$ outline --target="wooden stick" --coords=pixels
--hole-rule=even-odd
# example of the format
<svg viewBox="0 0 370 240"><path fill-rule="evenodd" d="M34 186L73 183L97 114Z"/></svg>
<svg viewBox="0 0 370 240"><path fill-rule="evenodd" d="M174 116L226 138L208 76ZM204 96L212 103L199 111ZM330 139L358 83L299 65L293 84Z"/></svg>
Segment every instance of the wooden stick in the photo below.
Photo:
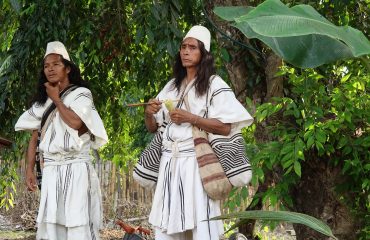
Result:
<svg viewBox="0 0 370 240"><path fill-rule="evenodd" d="M133 107L147 105L151 103L145 102L143 103L138 103L126 104L127 107Z"/></svg>
<svg viewBox="0 0 370 240"><path fill-rule="evenodd" d="M153 103L145 102L143 103L138 103L126 104L127 107L134 107L148 105L148 104L152 104ZM181 99L176 99L174 100L170 100L174 102L176 101L178 101ZM160 100L161 103L162 101L162 103L166 101L167 100Z"/></svg>

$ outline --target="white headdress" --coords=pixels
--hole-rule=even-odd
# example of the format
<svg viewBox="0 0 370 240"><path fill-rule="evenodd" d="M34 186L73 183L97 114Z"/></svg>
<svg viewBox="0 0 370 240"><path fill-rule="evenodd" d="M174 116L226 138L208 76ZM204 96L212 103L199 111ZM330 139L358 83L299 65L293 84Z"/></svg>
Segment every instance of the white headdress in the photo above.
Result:
<svg viewBox="0 0 370 240"><path fill-rule="evenodd" d="M71 61L68 53L65 47L62 42L56 41L52 41L54 42L49 42L47 45L46 52L44 56L44 59L47 55L52 54L59 54L63 56L63 58L69 61Z"/></svg>
<svg viewBox="0 0 370 240"><path fill-rule="evenodd" d="M188 32L183 39L184 40L187 38L191 37L203 42L204 45L206 50L209 52L210 50L211 35L209 31L206 27L198 25L194 26L193 26Z"/></svg>

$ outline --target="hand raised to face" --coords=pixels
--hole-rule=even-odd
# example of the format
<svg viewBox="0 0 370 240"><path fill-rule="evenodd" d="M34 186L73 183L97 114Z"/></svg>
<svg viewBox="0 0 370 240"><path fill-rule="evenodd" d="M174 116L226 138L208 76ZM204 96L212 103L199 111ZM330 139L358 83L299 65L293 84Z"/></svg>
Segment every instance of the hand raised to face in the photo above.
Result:
<svg viewBox="0 0 370 240"><path fill-rule="evenodd" d="M60 82L54 83L47 82L43 84L46 88L46 92L49 97L50 98L54 101L59 99L60 86Z"/></svg>

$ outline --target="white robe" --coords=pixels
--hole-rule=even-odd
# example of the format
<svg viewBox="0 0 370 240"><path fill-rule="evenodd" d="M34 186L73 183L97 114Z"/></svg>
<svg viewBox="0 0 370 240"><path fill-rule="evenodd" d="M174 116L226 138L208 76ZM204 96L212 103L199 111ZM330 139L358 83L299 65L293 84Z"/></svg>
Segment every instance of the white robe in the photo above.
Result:
<svg viewBox="0 0 370 240"><path fill-rule="evenodd" d="M101 228L102 218L101 196L99 180L91 163L90 152L91 147L97 149L106 143L108 139L103 123L94 105L92 95L89 89L80 86L62 99L64 104L76 113L88 128L88 133L79 136L78 131L71 128L63 121L57 111L46 130L45 134L38 148L43 152L44 162L40 203L37 221L38 229L36 239L61 240L90 239L99 239L99 229ZM52 102L50 98L43 106L35 104L20 116L15 126L15 131L26 130L30 131L39 129L43 113ZM94 134L95 140L89 136Z"/></svg>
<svg viewBox="0 0 370 240"><path fill-rule="evenodd" d="M156 227L156 239L184 239L179 234L189 230L193 231L193 239L198 240L218 240L223 233L223 228L222 221L203 221L221 214L219 201L209 199L202 185L198 165L195 154L192 136L192 126L188 123L183 123L179 125L172 123L168 118L168 111L163 105L161 109L155 116L157 123L161 125L163 121L169 122L163 134L163 150L160 164L159 175L151 210L149 222ZM208 98L208 104L211 100L211 104L208 108L208 118L214 118L219 120L224 123L231 123L233 130L240 129L251 124L254 120L246 110L235 97L234 93L230 88L220 77L216 76L211 83ZM192 113L202 117L206 116L207 102L207 94L200 97L196 96L195 87L192 87L188 93L188 101ZM161 100L174 99L179 99L180 95L173 87L173 80L171 80L158 95L157 99ZM183 103L180 108L186 109Z"/></svg>

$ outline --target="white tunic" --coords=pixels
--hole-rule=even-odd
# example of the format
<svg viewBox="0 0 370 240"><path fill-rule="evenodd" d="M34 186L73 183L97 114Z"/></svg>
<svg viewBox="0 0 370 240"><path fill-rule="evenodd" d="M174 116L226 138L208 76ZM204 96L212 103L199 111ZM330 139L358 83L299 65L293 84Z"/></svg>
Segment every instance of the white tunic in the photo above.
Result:
<svg viewBox="0 0 370 240"><path fill-rule="evenodd" d="M179 125L172 123L168 118L168 110L163 106L159 112L155 115L157 123L160 124L164 121L169 122L163 135L163 149L160 166L158 179L149 220L149 222L162 232L169 235L183 232L187 230L193 230L194 238L200 240L212 240L219 239L223 232L223 226L221 221L202 221L221 214L220 209L220 202L209 199L202 185L197 162L194 150L194 146L192 136L192 126L188 123L183 123ZM208 118L214 118L219 120L224 123L231 123L233 129L240 129L251 124L254 120L246 110L235 97L234 93L230 88L220 77L216 76L211 83L210 89L208 95L208 104L211 100L211 105L207 107L207 94L200 97L196 95L195 87L192 87L188 93L188 101L192 113L204 117L206 116L206 109L208 109ZM161 100L172 99L179 99L180 95L173 87L173 80L171 80L158 95L157 99ZM186 110L184 102L180 107ZM160 234L157 234L157 239L159 239Z"/></svg>
<svg viewBox="0 0 370 240"><path fill-rule="evenodd" d="M48 239L52 240L61 239L65 240L86 239L99 239L99 231L102 219L101 197L99 181L95 171L91 164L90 151L91 147L96 149L105 144L108 138L101 119L95 108L90 90L86 88L80 87L71 92L63 99L63 103L78 115L88 128L88 132L78 137L78 131L71 128L63 121L57 111L46 130L45 134L38 147L43 152L44 162L43 175L39 210L37 220L38 226L37 239ZM15 130L37 130L40 126L43 113L52 102L49 98L43 106L35 104L28 110L22 114L15 126ZM89 134L94 135L95 139L91 138Z"/></svg>

